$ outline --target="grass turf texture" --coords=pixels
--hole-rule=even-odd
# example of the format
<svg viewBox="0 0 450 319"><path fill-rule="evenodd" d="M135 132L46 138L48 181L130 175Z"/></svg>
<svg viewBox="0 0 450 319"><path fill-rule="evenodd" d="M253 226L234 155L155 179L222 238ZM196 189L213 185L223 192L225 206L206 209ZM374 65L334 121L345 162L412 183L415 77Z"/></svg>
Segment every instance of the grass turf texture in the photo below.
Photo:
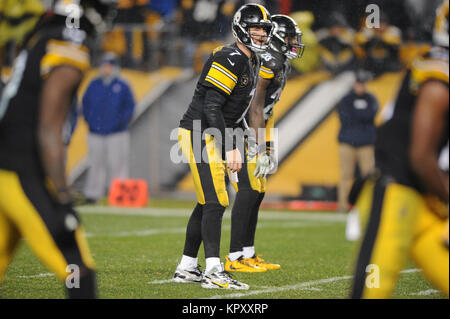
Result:
<svg viewBox="0 0 450 319"><path fill-rule="evenodd" d="M78 208L87 233L91 251L97 264L97 279L100 298L192 299L199 298L233 298L258 299L347 298L349 292L353 244L344 239L345 216L328 213L310 213L262 211L259 219L256 242L257 253L263 254L263 259L281 264L281 270L257 274L233 273L234 278L251 285L249 291L230 291L202 289L199 284L178 284L169 282L183 251L186 226L192 207L189 202L175 203L168 201L153 202L152 207L139 210L118 209L100 206L87 206ZM23 242L9 267L4 281L0 286L0 298L65 298L65 292L61 283L35 257ZM395 292L394 298L446 298L436 290L424 279L418 270L402 273ZM223 260L228 251L230 236L230 209L225 212L222 233L221 254ZM199 254L200 265L204 266L203 246ZM415 269L411 263L405 268Z"/></svg>

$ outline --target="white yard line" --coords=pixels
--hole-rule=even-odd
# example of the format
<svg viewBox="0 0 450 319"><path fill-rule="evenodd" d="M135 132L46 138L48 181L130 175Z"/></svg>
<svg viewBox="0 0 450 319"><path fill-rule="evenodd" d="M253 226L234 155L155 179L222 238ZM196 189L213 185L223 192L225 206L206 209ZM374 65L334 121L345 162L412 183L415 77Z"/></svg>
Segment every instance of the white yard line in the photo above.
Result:
<svg viewBox="0 0 450 319"><path fill-rule="evenodd" d="M169 217L190 217L191 209L180 208L178 209L164 208L127 208L104 206L80 206L75 209L80 213L90 215L108 215L131 216ZM345 222L347 217L345 214L310 212L291 212L293 213L286 212L262 210L259 214L259 219L264 220L262 219L272 220L276 219L281 220L306 220L313 221L336 222ZM229 219L231 214L225 212L224 218Z"/></svg>
<svg viewBox="0 0 450 319"><path fill-rule="evenodd" d="M246 292L247 293L233 293L226 295L216 295L209 298L212 299L235 298L241 297L245 297L262 294L269 293L274 293L286 291L291 290L302 290L306 289L309 290L312 288L318 288L313 286L315 286L344 280L348 280L353 278L353 276L343 276L339 277L335 277L323 279L290 285L259 290ZM403 274L419 272L422 270L418 269L409 269L401 272Z"/></svg>
<svg viewBox="0 0 450 319"><path fill-rule="evenodd" d="M90 238L95 237L143 237L156 235L163 234L182 234L186 232L186 227L182 227L178 228L160 229L162 228L127 231L111 233L86 233L86 237ZM304 222L276 223L259 223L258 227L259 229L272 228L295 228L318 227L323 227L324 224ZM231 226L223 226L222 230L230 230Z"/></svg>
<svg viewBox="0 0 450 319"><path fill-rule="evenodd" d="M170 284L168 283L180 284L175 282L174 283L173 279L167 279L165 280L157 280L149 282L148 284L151 285ZM270 287L265 286L259 286L253 285L250 287L258 289L266 289ZM311 288L315 290L317 289L313 288ZM321 290L319 289L318 289L316 290Z"/></svg>
<svg viewBox="0 0 450 319"><path fill-rule="evenodd" d="M416 293L412 293L409 295L422 296L429 295L437 293L440 293L440 291L433 289L427 289L429 290L424 290Z"/></svg>
<svg viewBox="0 0 450 319"><path fill-rule="evenodd" d="M41 273L36 275L21 276L17 276L17 278L26 279L36 278L51 277L56 275L52 273Z"/></svg>

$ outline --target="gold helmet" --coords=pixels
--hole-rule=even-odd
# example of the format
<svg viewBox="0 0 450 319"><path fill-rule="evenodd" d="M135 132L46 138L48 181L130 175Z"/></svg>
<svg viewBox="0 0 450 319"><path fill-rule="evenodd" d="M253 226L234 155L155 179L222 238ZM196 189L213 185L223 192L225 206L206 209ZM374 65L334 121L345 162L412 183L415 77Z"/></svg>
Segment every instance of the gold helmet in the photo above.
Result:
<svg viewBox="0 0 450 319"><path fill-rule="evenodd" d="M440 46L448 48L449 46L449 0L444 0L442 4L439 7L436 12L436 17L434 30L433 35L433 40L434 44Z"/></svg>

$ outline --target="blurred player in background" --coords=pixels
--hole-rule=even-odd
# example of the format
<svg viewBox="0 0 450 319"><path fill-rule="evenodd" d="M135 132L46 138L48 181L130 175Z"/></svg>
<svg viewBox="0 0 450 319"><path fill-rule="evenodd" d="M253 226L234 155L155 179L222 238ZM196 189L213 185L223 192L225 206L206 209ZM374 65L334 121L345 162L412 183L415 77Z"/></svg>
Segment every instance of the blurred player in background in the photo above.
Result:
<svg viewBox="0 0 450 319"><path fill-rule="evenodd" d="M248 285L232 279L223 269L220 259L220 249L221 229L223 213L229 204L228 194L226 189L225 176L227 168L232 172L239 172L242 167L242 152L234 141L233 133L228 130L239 128L248 110L256 86L260 65L260 61L257 54L265 51L270 40L273 26L269 12L261 5L249 4L240 8L234 15L232 26L235 43L215 49L206 63L196 88L192 102L181 120L178 139L182 151L189 163L197 194L198 203L191 215L187 228L183 255L174 275L174 282L201 282L203 288L231 289L249 289ZM199 271L197 253L203 240L206 262L206 268L203 274ZM211 131L212 127L221 137L206 134L205 130Z"/></svg>
<svg viewBox="0 0 450 319"><path fill-rule="evenodd" d="M230 252L226 257L225 270L241 272L262 272L279 269L281 265L268 263L255 253L255 236L259 209L265 193L266 176L276 167L276 160L273 137L274 119L274 106L279 100L291 70L289 61L303 56L304 46L302 42L302 34L294 19L284 15L274 15L272 19L275 28L273 37L268 51L261 55L262 62L256 94L249 111L250 125L255 131L265 127L265 141L264 134L258 134L259 143L256 151L250 149L250 154L246 153L244 157L243 169L238 174L239 183L232 183L237 192L232 212L232 218ZM258 160L254 156L258 153Z"/></svg>
<svg viewBox="0 0 450 319"><path fill-rule="evenodd" d="M2 279L21 238L25 238L32 251L60 280L65 281L69 298L96 298L96 289L94 265L79 218L72 206L72 197L65 177L63 129L84 73L90 66L90 54L86 44L89 35L93 34L101 15L106 16L113 1L56 1L48 8L24 43L23 48L15 61L11 78L3 91L0 101L0 279ZM73 270L73 276L78 276L70 286L67 282Z"/></svg>
<svg viewBox="0 0 450 319"><path fill-rule="evenodd" d="M448 140L449 127L448 116L449 104L448 23L449 1L447 0L438 8L434 38L435 46L424 56L415 61L405 77L399 93L392 118L378 129L375 150L377 172L374 177L366 181L356 202L365 231L359 247L351 298L388 298L392 296L399 273L405 265L409 253L427 278L449 297L448 207L449 199L449 184L448 167L440 167L439 162L440 157L448 158ZM352 198L357 194L354 187Z"/></svg>
<svg viewBox="0 0 450 319"><path fill-rule="evenodd" d="M353 48L354 44L354 31L349 26L343 14L339 12L335 12L330 16L328 23L328 28L321 29L316 33L319 41L319 52L321 60L326 70L334 74L337 74L343 71L349 70L353 68L356 60Z"/></svg>

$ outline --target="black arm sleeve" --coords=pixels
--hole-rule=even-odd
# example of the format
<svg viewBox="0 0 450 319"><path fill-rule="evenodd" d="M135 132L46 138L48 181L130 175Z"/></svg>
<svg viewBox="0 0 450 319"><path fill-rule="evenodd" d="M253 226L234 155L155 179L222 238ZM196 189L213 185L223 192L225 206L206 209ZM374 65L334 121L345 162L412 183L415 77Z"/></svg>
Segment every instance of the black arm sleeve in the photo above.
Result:
<svg viewBox="0 0 450 319"><path fill-rule="evenodd" d="M226 129L225 121L222 112L222 107L226 101L226 97L222 94L213 89L209 89L205 95L204 106L203 110L208 126L219 130L221 134L221 139L216 138L216 142L220 144L225 151L226 152L234 149L233 136Z"/></svg>

